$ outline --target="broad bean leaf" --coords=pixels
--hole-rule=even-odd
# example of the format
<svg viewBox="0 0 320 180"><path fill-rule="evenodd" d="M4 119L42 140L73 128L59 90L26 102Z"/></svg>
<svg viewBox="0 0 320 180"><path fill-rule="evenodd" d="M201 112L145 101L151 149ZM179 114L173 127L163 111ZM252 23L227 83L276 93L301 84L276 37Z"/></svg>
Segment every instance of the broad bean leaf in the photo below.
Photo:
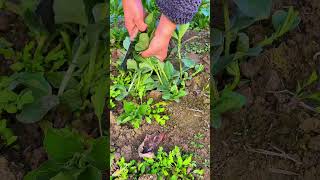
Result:
<svg viewBox="0 0 320 180"><path fill-rule="evenodd" d="M94 94L91 98L91 100L93 104L95 113L99 120L100 122L102 119L102 115L104 110L106 99L106 95L108 88L108 83L106 78L102 78L97 85L94 90Z"/></svg>
<svg viewBox="0 0 320 180"><path fill-rule="evenodd" d="M61 164L59 164L56 162L51 160L47 160L49 161L44 162L40 167L28 173L27 174L24 178L24 180L35 180L46 179L50 179L50 178L55 176L58 172L59 173L62 168Z"/></svg>
<svg viewBox="0 0 320 180"><path fill-rule="evenodd" d="M21 113L16 115L18 121L22 122L23 123L33 123L39 121L53 108L57 105L59 104L59 100L57 96L51 95L47 95L49 96L43 96L39 98L36 98L34 102L30 104L26 104L23 108L21 112Z"/></svg>
<svg viewBox="0 0 320 180"><path fill-rule="evenodd" d="M178 29L178 38L181 40L183 36L184 36L188 29L190 24L188 22L187 24L183 24L179 25L177 29Z"/></svg>
<svg viewBox="0 0 320 180"><path fill-rule="evenodd" d="M58 24L69 23L73 23L82 25L86 26L88 23L88 17L87 17L85 4L83 0L67 0L69 1L61 0L55 0L54 3L53 7L55 16L55 22Z"/></svg>
<svg viewBox="0 0 320 180"><path fill-rule="evenodd" d="M61 105L62 104L68 105L72 112L80 109L83 103L83 101L81 97L81 94L79 89L69 89L65 91L60 98Z"/></svg>
<svg viewBox="0 0 320 180"><path fill-rule="evenodd" d="M293 16L293 21L291 21L291 24L285 24L286 21L288 17L289 13L289 12L283 10L279 10L275 12L272 17L272 24L275 30L278 31L284 26L286 25L290 27L287 27L288 30L292 30L296 28L300 22L301 21L300 17L296 16Z"/></svg>
<svg viewBox="0 0 320 180"><path fill-rule="evenodd" d="M135 46L135 50L138 51L142 51L147 49L149 45L149 41L150 41L149 37L147 33L141 33L139 36L139 40L138 42Z"/></svg>
<svg viewBox="0 0 320 180"><path fill-rule="evenodd" d="M81 140L82 137L74 132L72 132L68 129L64 128L65 129L55 129L51 128L46 131L44 141L43 143L47 153L48 153L49 159L51 159L55 161L60 163L64 163L66 162L73 157L75 153L80 153L84 151L84 146Z"/></svg>
<svg viewBox="0 0 320 180"><path fill-rule="evenodd" d="M92 166L90 166L85 169L87 170L85 170L78 176L77 180L101 180L102 178L102 174L100 170Z"/></svg>
<svg viewBox="0 0 320 180"><path fill-rule="evenodd" d="M15 87L20 84L24 85L32 91L34 97L37 98L44 96L47 96L52 94L52 90L50 85L41 73L37 73L21 72L23 73L19 73L12 75L12 77L14 80L12 84L10 85Z"/></svg>
<svg viewBox="0 0 320 180"><path fill-rule="evenodd" d="M268 18L270 15L272 4L272 0L233 0L238 7L246 16L251 17L257 20L260 20Z"/></svg>
<svg viewBox="0 0 320 180"><path fill-rule="evenodd" d="M138 70L138 66L136 61L132 59L128 59L127 62L127 69Z"/></svg>
<svg viewBox="0 0 320 180"><path fill-rule="evenodd" d="M92 12L93 10L94 19L95 17L95 22L99 22L105 20L107 17L107 3L99 3L94 6Z"/></svg>
<svg viewBox="0 0 320 180"><path fill-rule="evenodd" d="M90 161L91 165L100 169L101 170L105 170L108 166L108 157L107 159L108 154L108 150L107 145L108 147L108 141L107 137L103 136L93 140L93 145L92 143L91 149L87 156L89 161Z"/></svg>

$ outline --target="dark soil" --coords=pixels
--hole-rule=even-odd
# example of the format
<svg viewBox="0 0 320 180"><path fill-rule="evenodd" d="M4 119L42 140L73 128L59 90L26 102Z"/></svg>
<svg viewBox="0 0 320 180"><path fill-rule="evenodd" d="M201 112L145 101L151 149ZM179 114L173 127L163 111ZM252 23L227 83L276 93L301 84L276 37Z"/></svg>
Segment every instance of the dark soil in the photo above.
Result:
<svg viewBox="0 0 320 180"><path fill-rule="evenodd" d="M115 148L115 160L117 160L121 157L125 157L126 161L134 160L140 160L138 152L138 148L147 134L160 133L165 133L165 139L160 144L167 152L171 150L176 146L180 147L184 153L193 153L198 165L205 170L205 179L210 178L209 169L209 162L210 122L210 118L209 109L210 103L209 98L205 93L204 89L209 81L209 74L207 70L198 75L191 81L187 83L188 95L182 98L182 99L179 103L173 102L167 107L167 113L170 117L165 126L161 126L154 122L150 125L143 121L142 126L138 129L134 129L128 125L118 126L115 119L117 112L111 112L111 126L110 130L111 138L111 148ZM199 42L199 39L203 42L208 41L208 32L203 32L199 33L190 31L185 35L185 40L191 39L186 44L189 42ZM208 53L203 54L189 53L191 54L186 54L194 60L205 65L206 69L209 70L208 57ZM204 137L197 140L194 136L199 133ZM203 148L195 147L195 143L203 145ZM152 92L150 96L154 96L157 94ZM194 36L199 36L203 38L194 38ZM175 64L174 59L170 61ZM112 174L115 169L110 171Z"/></svg>
<svg viewBox="0 0 320 180"><path fill-rule="evenodd" d="M278 92L284 90L296 91L297 81L306 80L313 70L319 72L319 65L320 57L313 57L320 49L320 4L318 0L276 0L274 10L292 6L299 11L302 20L298 28L272 47L256 58L251 59L241 65L242 79L250 82L242 82L238 91L247 97L248 104L238 112L228 113L223 118L223 126L219 129L212 129L212 140L213 144L211 168L214 179L225 180L235 180L239 179L248 180L317 180L320 176L320 116L307 108L289 94ZM259 23L248 30L254 42L264 37L270 31ZM318 91L317 86L309 90Z"/></svg>

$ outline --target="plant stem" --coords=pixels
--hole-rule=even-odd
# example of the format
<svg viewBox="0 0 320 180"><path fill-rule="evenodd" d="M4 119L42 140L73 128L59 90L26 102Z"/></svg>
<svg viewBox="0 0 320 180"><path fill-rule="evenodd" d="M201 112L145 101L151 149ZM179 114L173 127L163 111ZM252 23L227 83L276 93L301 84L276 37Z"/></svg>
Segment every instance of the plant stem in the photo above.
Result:
<svg viewBox="0 0 320 180"><path fill-rule="evenodd" d="M182 64L181 49L181 39L178 39L178 56L180 68L180 79L182 79Z"/></svg>
<svg viewBox="0 0 320 180"><path fill-rule="evenodd" d="M229 7L228 2L227 0L223 0L223 6L224 16L225 32L226 36L225 49L225 54L227 57L230 53L231 36L230 27L229 11Z"/></svg>
<svg viewBox="0 0 320 180"><path fill-rule="evenodd" d="M78 48L67 71L60 85L58 93L58 96L61 96L63 93L69 81L76 66L77 60L78 62L79 57L84 50L87 44L87 42L82 39L80 39L80 43Z"/></svg>

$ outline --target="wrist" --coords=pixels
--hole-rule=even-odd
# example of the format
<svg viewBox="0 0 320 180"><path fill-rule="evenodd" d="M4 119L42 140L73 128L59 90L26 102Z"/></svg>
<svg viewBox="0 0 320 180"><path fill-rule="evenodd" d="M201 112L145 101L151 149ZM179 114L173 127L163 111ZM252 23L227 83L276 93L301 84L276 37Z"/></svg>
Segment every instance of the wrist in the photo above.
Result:
<svg viewBox="0 0 320 180"><path fill-rule="evenodd" d="M169 38L170 39L173 34L173 32L174 32L176 28L176 24L174 23L167 17L163 14L161 14L160 20L156 31L155 34L156 35L160 35L165 38Z"/></svg>

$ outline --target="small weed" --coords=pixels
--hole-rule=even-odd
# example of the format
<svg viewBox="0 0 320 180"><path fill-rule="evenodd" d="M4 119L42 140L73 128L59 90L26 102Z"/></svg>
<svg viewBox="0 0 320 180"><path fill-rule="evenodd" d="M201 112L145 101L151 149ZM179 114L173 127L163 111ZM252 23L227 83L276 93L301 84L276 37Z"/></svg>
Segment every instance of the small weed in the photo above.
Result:
<svg viewBox="0 0 320 180"><path fill-rule="evenodd" d="M111 179L128 179L129 175L135 179L137 179L144 174L153 174L157 175L158 179L168 178L175 179L193 179L196 177L201 178L205 171L201 169L196 169L197 165L192 159L193 155L180 154L180 148L176 146L173 150L168 153L164 152L162 147L160 147L155 158L151 159L146 158L141 162L137 162L133 160L128 163L126 163L124 158L121 158L118 162L119 169L112 174Z"/></svg>

